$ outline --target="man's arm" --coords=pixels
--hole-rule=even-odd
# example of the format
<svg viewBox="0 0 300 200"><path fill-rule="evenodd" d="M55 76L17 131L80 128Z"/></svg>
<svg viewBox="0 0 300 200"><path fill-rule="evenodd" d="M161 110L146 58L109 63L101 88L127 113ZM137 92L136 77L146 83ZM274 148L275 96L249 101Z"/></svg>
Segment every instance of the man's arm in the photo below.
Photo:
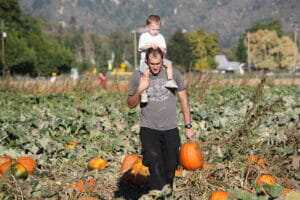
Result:
<svg viewBox="0 0 300 200"><path fill-rule="evenodd" d="M128 107L131 109L135 108L140 102L140 98L142 91L138 89L137 89L135 93L133 95L129 96L128 95L127 101Z"/></svg>
<svg viewBox="0 0 300 200"><path fill-rule="evenodd" d="M128 107L131 109L135 108L140 102L140 98L143 91L148 88L150 83L149 76L149 70L146 70L143 75L140 79L139 85L134 94L129 96L128 95L127 101Z"/></svg>
<svg viewBox="0 0 300 200"><path fill-rule="evenodd" d="M178 96L180 100L181 108L182 111L184 116L184 120L185 124L190 124L191 122L191 118L189 105L187 95L185 90L183 90L178 92ZM189 130L188 128L185 128L185 133L187 138L191 140L194 135L194 133L191 127Z"/></svg>

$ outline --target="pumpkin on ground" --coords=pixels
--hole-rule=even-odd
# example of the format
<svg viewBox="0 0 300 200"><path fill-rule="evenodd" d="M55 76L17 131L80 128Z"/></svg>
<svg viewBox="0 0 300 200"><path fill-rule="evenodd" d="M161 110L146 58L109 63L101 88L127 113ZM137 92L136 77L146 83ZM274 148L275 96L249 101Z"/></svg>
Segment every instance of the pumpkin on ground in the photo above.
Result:
<svg viewBox="0 0 300 200"><path fill-rule="evenodd" d="M80 198L80 200L100 200L98 198L94 197L82 197L84 198Z"/></svg>
<svg viewBox="0 0 300 200"><path fill-rule="evenodd" d="M177 177L181 175L183 172L183 168L184 167L180 166L176 169L175 174L176 178Z"/></svg>
<svg viewBox="0 0 300 200"><path fill-rule="evenodd" d="M120 173L121 171L121 173L125 173L127 171L132 168L133 164L134 164L142 160L142 158L136 155L130 154L128 154L124 159L121 165Z"/></svg>
<svg viewBox="0 0 300 200"><path fill-rule="evenodd" d="M128 170L124 173L123 174L121 178L123 181L137 185L144 185L148 183L149 171L148 167L147 167L142 164L142 160L139 160L139 161L133 164L130 170Z"/></svg>
<svg viewBox="0 0 300 200"><path fill-rule="evenodd" d="M17 163L19 163L24 166L30 175L32 174L32 172L37 166L36 162L31 158L29 157L24 157L26 156L22 157L21 157L14 161Z"/></svg>
<svg viewBox="0 0 300 200"><path fill-rule="evenodd" d="M88 163L88 169L92 170L94 169L101 170L105 168L107 163L104 159L98 158L95 158L91 159Z"/></svg>
<svg viewBox="0 0 300 200"><path fill-rule="evenodd" d="M216 191L214 191L211 195L209 200L227 200L228 198L231 194L230 192Z"/></svg>
<svg viewBox="0 0 300 200"><path fill-rule="evenodd" d="M28 173L26 169L22 164L18 163L14 163L11 167L10 170L11 168L11 172L14 177L18 179L26 179L28 177Z"/></svg>
<svg viewBox="0 0 300 200"><path fill-rule="evenodd" d="M248 164L253 164L258 163L261 167L265 167L265 163L264 159L259 157L255 155L252 155L245 158L248 160Z"/></svg>
<svg viewBox="0 0 300 200"><path fill-rule="evenodd" d="M93 192L96 187L97 184L95 179L91 178L87 180L80 180L70 185L69 188L77 189L80 193L89 192Z"/></svg>
<svg viewBox="0 0 300 200"><path fill-rule="evenodd" d="M67 142L69 143L65 143L64 146L69 149L74 149L75 147L78 143L76 142Z"/></svg>
<svg viewBox="0 0 300 200"><path fill-rule="evenodd" d="M290 192L293 190L289 188L284 188L283 193L279 196L285 196Z"/></svg>
<svg viewBox="0 0 300 200"><path fill-rule="evenodd" d="M269 174L262 174L258 176L256 182L258 186L262 186L264 184L262 183L266 183L270 185L271 185L275 184L277 180L276 179L273 175Z"/></svg>
<svg viewBox="0 0 300 200"><path fill-rule="evenodd" d="M10 168L12 164L12 162L10 161L8 161L6 162L1 165L0 166L0 174L4 174L9 168L10 170Z"/></svg>
<svg viewBox="0 0 300 200"><path fill-rule="evenodd" d="M180 160L185 169L191 170L195 170L199 168L203 165L204 161L204 157L199 145L197 142L187 142L182 145L180 152Z"/></svg>
<svg viewBox="0 0 300 200"><path fill-rule="evenodd" d="M1 165L6 162L9 161L10 161L13 159L9 156L0 156L0 165Z"/></svg>

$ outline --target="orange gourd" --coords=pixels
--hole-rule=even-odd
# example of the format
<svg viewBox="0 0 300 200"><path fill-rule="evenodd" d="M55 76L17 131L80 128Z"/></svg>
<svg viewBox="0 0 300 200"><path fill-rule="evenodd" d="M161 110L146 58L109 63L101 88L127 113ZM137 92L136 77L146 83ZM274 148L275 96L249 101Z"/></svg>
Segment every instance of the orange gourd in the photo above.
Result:
<svg viewBox="0 0 300 200"><path fill-rule="evenodd" d="M25 167L29 174L32 174L32 172L37 166L36 162L31 158L29 157L24 157L26 156L22 157L21 157L14 161L17 163L19 163Z"/></svg>
<svg viewBox="0 0 300 200"><path fill-rule="evenodd" d="M78 143L76 142L67 142L69 143L65 143L64 146L69 149L74 149L75 147Z"/></svg>
<svg viewBox="0 0 300 200"><path fill-rule="evenodd" d="M95 179L91 178L86 181L87 180L80 180L76 182L75 183L70 185L69 188L77 189L80 193L89 192L93 192L96 187L97 184Z"/></svg>
<svg viewBox="0 0 300 200"><path fill-rule="evenodd" d="M204 161L204 157L199 145L197 142L189 142L183 144L180 151L180 160L185 169L191 170L195 170L199 168L203 165Z"/></svg>
<svg viewBox="0 0 300 200"><path fill-rule="evenodd" d="M293 190L289 188L284 188L284 190L282 194L279 196L285 196L290 192Z"/></svg>
<svg viewBox="0 0 300 200"><path fill-rule="evenodd" d="M80 198L80 200L100 200L98 198L94 197L82 197L84 198Z"/></svg>
<svg viewBox="0 0 300 200"><path fill-rule="evenodd" d="M9 161L10 161L13 159L9 156L0 156L0 165L1 165L6 162Z"/></svg>
<svg viewBox="0 0 300 200"><path fill-rule="evenodd" d="M182 166L179 166L175 172L175 176L177 177L181 175L183 173L183 169Z"/></svg>
<svg viewBox="0 0 300 200"><path fill-rule="evenodd" d="M231 194L230 192L216 191L214 191L211 195L209 200L226 200L229 198L227 197L231 195Z"/></svg>
<svg viewBox="0 0 300 200"><path fill-rule="evenodd" d="M120 173L121 171L121 173L125 173L127 171L132 168L133 164L134 164L141 161L142 160L141 157L137 156L138 155L128 154L124 159L121 165Z"/></svg>
<svg viewBox="0 0 300 200"><path fill-rule="evenodd" d="M144 166L141 161L136 163L132 166L131 170L131 174L132 173L135 175L140 174L144 176L148 176L149 175L149 171L148 167Z"/></svg>
<svg viewBox="0 0 300 200"><path fill-rule="evenodd" d="M276 179L273 175L269 174L262 174L258 176L256 182L258 186L262 186L263 184L264 183L268 183L266 184L272 185L276 183Z"/></svg>
<svg viewBox="0 0 300 200"><path fill-rule="evenodd" d="M124 173L123 174L121 178L123 181L137 185L144 185L148 183L149 170L148 167L144 166L142 163L142 158L135 163L133 164L131 168Z"/></svg>
<svg viewBox="0 0 300 200"><path fill-rule="evenodd" d="M22 164L18 163L14 163L11 167L11 172L14 177L18 179L26 179L28 177L28 173L26 169Z"/></svg>
<svg viewBox="0 0 300 200"><path fill-rule="evenodd" d="M91 159L88 163L88 168L92 170L92 169L96 169L101 170L105 168L107 163L104 159L98 158L95 158Z"/></svg>
<svg viewBox="0 0 300 200"><path fill-rule="evenodd" d="M258 163L261 167L265 168L265 163L264 159L259 157L255 155L252 155L245 158L248 160L248 164L253 164Z"/></svg>
<svg viewBox="0 0 300 200"><path fill-rule="evenodd" d="M11 165L12 165L11 161L8 161L6 162L1 165L0 166L0 174L4 174L9 168L10 170Z"/></svg>

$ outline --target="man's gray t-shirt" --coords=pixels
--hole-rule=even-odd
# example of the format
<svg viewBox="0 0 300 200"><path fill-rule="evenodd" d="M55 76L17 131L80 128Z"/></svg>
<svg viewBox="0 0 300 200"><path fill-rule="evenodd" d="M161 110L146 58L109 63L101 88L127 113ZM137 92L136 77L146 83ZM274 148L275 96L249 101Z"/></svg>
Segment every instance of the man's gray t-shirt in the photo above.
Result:
<svg viewBox="0 0 300 200"><path fill-rule="evenodd" d="M145 106L141 104L141 121L140 126L149 128L157 130L168 130L173 129L177 127L176 97L176 93L171 91L170 89L165 88L165 84L167 80L167 76L166 71L163 66L161 70L158 75L150 75L150 85L147 90L148 98L148 103L145 104ZM137 71L133 75L131 79L129 91L129 95L133 95L135 92L139 84L140 78L142 76L141 72ZM177 83L178 87L177 91L185 90L185 85L181 77L180 73L177 69L173 68L173 80Z"/></svg>

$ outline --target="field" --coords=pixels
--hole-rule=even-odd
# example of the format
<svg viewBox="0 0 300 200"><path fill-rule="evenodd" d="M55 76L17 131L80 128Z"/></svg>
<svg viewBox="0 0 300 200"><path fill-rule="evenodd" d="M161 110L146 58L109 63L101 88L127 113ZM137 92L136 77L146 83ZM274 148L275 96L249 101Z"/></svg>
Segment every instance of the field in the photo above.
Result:
<svg viewBox="0 0 300 200"><path fill-rule="evenodd" d="M0 179L0 199L63 200L76 200L85 197L96 197L100 199L167 199L166 195L171 191L167 188L161 191L153 191L147 194L147 185L135 185L122 181L120 170L121 162L128 153L140 155L139 130L139 108L131 110L126 106L128 83L126 79L109 80L108 90L99 89L96 79L90 78L74 82L70 80L58 80L54 83L44 80L9 80L0 82L0 155L8 155L15 159L21 156L32 157L37 163L37 168L25 179L16 179L8 170ZM300 89L299 78L273 79L265 76L247 79L238 77L228 79L214 75L191 75L185 76L191 109L194 130L196 134L193 140L199 143L205 157L205 166L194 171L185 170L175 178L175 184L171 199L208 199L213 191L220 190L233 193L232 198L249 200L259 199L264 200L279 199L296 200L300 194ZM89 170L87 166L88 160L99 157L107 161L106 167L102 170ZM277 180L275 185L264 184L259 187L256 183L257 177L262 174L270 174ZM84 191L71 186L78 181L93 179L96 183ZM187 142L184 136L182 117L178 108L179 127L183 143ZM251 155L257 156L261 161L246 159ZM285 188L292 189L287 195L281 196ZM71 146L67 146L68 142L76 142Z"/></svg>

